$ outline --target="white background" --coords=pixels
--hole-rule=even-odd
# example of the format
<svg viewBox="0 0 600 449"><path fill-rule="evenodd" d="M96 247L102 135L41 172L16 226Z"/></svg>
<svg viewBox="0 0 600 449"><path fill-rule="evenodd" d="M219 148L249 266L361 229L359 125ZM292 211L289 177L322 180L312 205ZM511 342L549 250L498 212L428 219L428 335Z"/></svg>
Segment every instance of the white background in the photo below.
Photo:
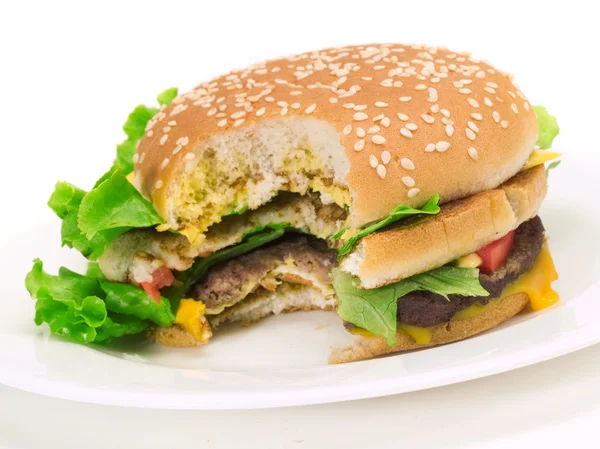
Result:
<svg viewBox="0 0 600 449"><path fill-rule="evenodd" d="M592 152L600 151L598 132L600 65L598 17L591 2L410 1L275 2L211 0L191 3L167 2L0 3L0 187L2 206L0 229L3 235L16 234L53 217L44 205L55 181L62 178L87 189L112 162L115 144L123 138L120 127L135 104L153 102L155 95L169 85L186 89L223 71L262 59L333 45L387 41L439 43L460 50L467 50L516 75L518 83L534 104L545 104L560 120L562 134L556 142L564 149L573 146ZM188 412L133 410L69 403L0 387L0 447L28 448L115 447L142 448L186 446L263 448L294 447L408 447L412 448L457 447L599 447L598 424L600 420L600 347L593 347L571 355L514 372L444 388L373 400L291 409L235 412Z"/></svg>

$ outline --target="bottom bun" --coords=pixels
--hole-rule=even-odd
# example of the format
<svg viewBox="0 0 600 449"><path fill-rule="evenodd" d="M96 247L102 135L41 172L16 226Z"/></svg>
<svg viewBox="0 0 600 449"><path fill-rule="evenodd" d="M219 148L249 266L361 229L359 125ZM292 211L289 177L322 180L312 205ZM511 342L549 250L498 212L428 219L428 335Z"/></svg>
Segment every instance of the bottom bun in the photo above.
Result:
<svg viewBox="0 0 600 449"><path fill-rule="evenodd" d="M329 358L329 363L336 364L363 360L382 355L424 348L441 345L465 339L493 328L522 311L529 303L529 296L524 293L517 293L497 300L491 303L477 315L472 317L453 320L430 328L431 336L430 342L426 344L417 344L411 336L401 332L397 332L395 345L389 346L383 337L358 337L356 342L345 347L333 350Z"/></svg>

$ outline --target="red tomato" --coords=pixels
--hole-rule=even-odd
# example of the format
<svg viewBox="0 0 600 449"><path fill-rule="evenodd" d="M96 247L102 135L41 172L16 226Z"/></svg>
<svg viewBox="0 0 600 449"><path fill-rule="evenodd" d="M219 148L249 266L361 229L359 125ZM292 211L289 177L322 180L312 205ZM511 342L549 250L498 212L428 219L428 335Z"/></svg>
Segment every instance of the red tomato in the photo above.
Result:
<svg viewBox="0 0 600 449"><path fill-rule="evenodd" d="M166 266L162 266L156 270L152 274L152 284L159 290L172 284L174 280L174 277L170 269Z"/></svg>
<svg viewBox="0 0 600 449"><path fill-rule="evenodd" d="M512 231L503 237L486 245L478 250L477 253L482 260L482 263L479 267L480 270L488 273L497 270L505 261L511 249L513 244L515 231Z"/></svg>
<svg viewBox="0 0 600 449"><path fill-rule="evenodd" d="M151 283L147 282L141 282L140 284L147 294L158 304L160 304L160 292L158 288Z"/></svg>

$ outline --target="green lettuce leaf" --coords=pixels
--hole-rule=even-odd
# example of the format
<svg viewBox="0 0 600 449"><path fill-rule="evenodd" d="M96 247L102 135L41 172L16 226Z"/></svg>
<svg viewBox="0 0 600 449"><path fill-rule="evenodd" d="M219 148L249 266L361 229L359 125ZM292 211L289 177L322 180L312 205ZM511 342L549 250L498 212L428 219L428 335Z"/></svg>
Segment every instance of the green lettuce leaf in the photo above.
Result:
<svg viewBox="0 0 600 449"><path fill-rule="evenodd" d="M108 343L113 338L131 334L137 334L148 328L152 322L165 327L172 325L175 320L168 299L161 297L161 304L157 304L141 289L131 285L108 282L93 276L83 276L61 266L58 276L51 275L45 272L41 260L36 259L32 269L26 276L25 285L32 298L36 299L36 308L35 321L37 325L47 322L52 333L80 343Z"/></svg>
<svg viewBox="0 0 600 449"><path fill-rule="evenodd" d="M132 228L142 228L160 224L162 220L153 207L131 184L127 179L123 171L119 169L112 170L112 174L88 193L82 199L77 218L77 224L88 239L92 239L98 232L113 229L118 229L119 235Z"/></svg>
<svg viewBox="0 0 600 449"><path fill-rule="evenodd" d="M438 205L440 200L439 195L435 194L421 209L415 209L409 206L401 205L397 207L384 219L365 228L348 240L343 247L338 250L338 258L342 257L346 254L351 251L355 244L364 237L379 230L380 229L406 217L419 214L435 214L439 213L440 209ZM336 236L340 235L339 232Z"/></svg>
<svg viewBox="0 0 600 449"><path fill-rule="evenodd" d="M117 283L100 280L100 286L106 295L104 299L107 310L118 313L122 315L133 316L144 320L149 319L160 326L165 327L172 325L175 320L169 300L161 295L160 303L155 302L144 290L131 284Z"/></svg>
<svg viewBox="0 0 600 449"><path fill-rule="evenodd" d="M342 319L368 331L376 335L384 337L390 345L395 344L397 328L397 300L411 292L418 290L429 291L443 296L447 299L449 294L458 294L468 296L488 296L489 294L481 285L479 281L479 270L475 268L460 268L447 265L382 287L366 290L357 287L360 281L356 278L338 268L333 270L333 285L338 297L338 313Z"/></svg>
<svg viewBox="0 0 600 449"><path fill-rule="evenodd" d="M174 87L170 88L169 88L162 92L157 96L157 100L160 105L169 105L177 95L178 93L178 89Z"/></svg>
<svg viewBox="0 0 600 449"><path fill-rule="evenodd" d="M547 149L551 147L553 139L559 134L560 129L557 122L557 119L549 113L545 107L537 105L539 106L533 106L533 108L538 120L538 139L536 143L541 149Z"/></svg>
<svg viewBox="0 0 600 449"><path fill-rule="evenodd" d="M105 279L104 275L101 270L99 264L96 262L90 261L89 263L88 261L88 266L86 271L85 276L89 278L94 278L103 280Z"/></svg>
<svg viewBox="0 0 600 449"><path fill-rule="evenodd" d="M133 157L136 151L137 144L144 134L148 122L159 112L159 108L138 105L129 115L123 127L124 131L128 138L117 146L117 156L115 163L126 175L134 170ZM157 96L157 100L160 105L169 105L176 96L178 92L177 88L168 88Z"/></svg>

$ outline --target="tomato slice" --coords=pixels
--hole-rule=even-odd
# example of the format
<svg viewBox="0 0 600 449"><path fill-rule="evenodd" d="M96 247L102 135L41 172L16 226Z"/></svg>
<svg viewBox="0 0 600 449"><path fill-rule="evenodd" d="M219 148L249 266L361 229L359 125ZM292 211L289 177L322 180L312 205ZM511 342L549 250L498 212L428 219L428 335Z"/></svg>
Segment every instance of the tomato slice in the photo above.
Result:
<svg viewBox="0 0 600 449"><path fill-rule="evenodd" d="M152 284L159 290L172 284L174 280L174 275L168 267L163 265L152 273Z"/></svg>
<svg viewBox="0 0 600 449"><path fill-rule="evenodd" d="M160 304L160 292L159 290L156 286L149 282L141 282L140 284L141 286L148 295L158 304Z"/></svg>
<svg viewBox="0 0 600 449"><path fill-rule="evenodd" d="M482 263L479 267L480 270L487 273L497 270L504 262L509 254L513 244L515 231L513 230L503 237L482 247L476 252L482 260Z"/></svg>

